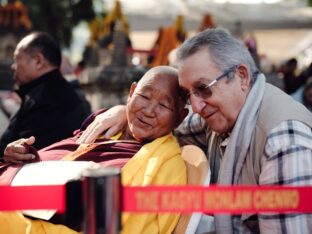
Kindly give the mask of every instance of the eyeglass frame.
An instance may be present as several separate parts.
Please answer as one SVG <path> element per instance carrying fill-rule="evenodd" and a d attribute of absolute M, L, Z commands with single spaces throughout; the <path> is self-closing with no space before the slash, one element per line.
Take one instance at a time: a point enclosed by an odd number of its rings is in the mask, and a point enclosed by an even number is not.
<path fill-rule="evenodd" d="M 204 99 L 208 98 L 212 96 L 212 92 L 211 87 L 217 83 L 220 80 L 225 77 L 228 77 L 229 73 L 235 71 L 238 67 L 238 65 L 235 65 L 231 67 L 230 68 L 225 70 L 222 74 L 213 80 L 208 84 L 207 85 L 203 84 L 203 85 L 201 88 L 201 89 L 206 90 L 210 89 L 210 93 L 207 97 L 205 94 L 202 94 L 202 91 L 198 91 L 198 88 L 192 91 L 189 91 L 187 94 L 187 104 L 190 105 L 191 103 L 190 99 L 191 95 L 193 95 L 199 98 Z"/>

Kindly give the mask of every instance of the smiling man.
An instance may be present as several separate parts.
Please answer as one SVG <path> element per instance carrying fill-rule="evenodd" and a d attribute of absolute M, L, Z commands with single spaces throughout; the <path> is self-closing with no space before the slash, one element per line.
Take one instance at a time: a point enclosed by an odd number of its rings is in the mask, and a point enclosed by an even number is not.
<path fill-rule="evenodd" d="M 312 115 L 305 107 L 294 101 L 282 91 L 266 83 L 264 75 L 259 73 L 252 58 L 242 43 L 235 39 L 223 29 L 208 29 L 184 42 L 178 51 L 179 71 L 179 83 L 189 94 L 189 102 L 192 106 L 194 114 L 184 121 L 176 133 L 182 144 L 194 143 L 206 149 L 212 173 L 211 183 L 226 185 L 312 185 L 312 135 L 311 131 L 312 121 Z M 278 233 L 308 233 L 312 231 L 312 216 L 308 214 L 270 214 L 215 215 L 215 225 L 217 233 Z"/>

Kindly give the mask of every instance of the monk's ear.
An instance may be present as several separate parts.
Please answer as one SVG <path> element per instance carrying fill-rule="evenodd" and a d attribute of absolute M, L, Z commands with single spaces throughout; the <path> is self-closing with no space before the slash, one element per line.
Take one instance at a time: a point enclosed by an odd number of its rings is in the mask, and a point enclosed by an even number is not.
<path fill-rule="evenodd" d="M 137 83 L 135 82 L 133 82 L 130 87 L 130 89 L 128 97 L 128 102 L 129 100 L 132 96 L 137 86 Z"/>
<path fill-rule="evenodd" d="M 135 82 L 134 81 L 131 85 L 129 95 L 130 98 L 132 96 L 137 86 L 137 83 Z"/>
<path fill-rule="evenodd" d="M 177 118 L 176 125 L 175 123 L 175 128 L 179 126 L 188 114 L 189 112 L 190 111 L 186 108 L 183 108 L 180 112 L 179 116 Z"/>

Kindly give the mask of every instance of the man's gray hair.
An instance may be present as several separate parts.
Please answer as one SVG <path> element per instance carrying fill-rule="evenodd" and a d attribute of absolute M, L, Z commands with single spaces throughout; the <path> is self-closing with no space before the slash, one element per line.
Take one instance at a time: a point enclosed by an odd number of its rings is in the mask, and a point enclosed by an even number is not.
<path fill-rule="evenodd" d="M 249 70 L 251 78 L 251 82 L 253 83 L 256 76 L 258 70 L 253 59 L 245 46 L 242 42 L 230 35 L 230 33 L 224 29 L 220 28 L 211 28 L 203 31 L 185 41 L 180 47 L 177 52 L 177 56 L 178 62 L 182 61 L 192 55 L 199 51 L 200 49 L 207 48 L 213 61 L 217 67 L 221 70 L 225 70 L 233 66 L 242 64 L 246 64 Z"/>

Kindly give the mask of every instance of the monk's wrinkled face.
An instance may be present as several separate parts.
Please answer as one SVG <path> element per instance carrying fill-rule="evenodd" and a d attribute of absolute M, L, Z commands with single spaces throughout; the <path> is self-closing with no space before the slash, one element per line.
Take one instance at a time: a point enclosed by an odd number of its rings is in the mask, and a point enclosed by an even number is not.
<path fill-rule="evenodd" d="M 134 138 L 139 141 L 150 141 L 170 133 L 176 126 L 179 113 L 178 89 L 178 81 L 175 79 L 171 79 L 165 75 L 152 73 L 147 73 L 138 84 L 134 83 L 132 84 L 127 104 L 128 129 Z"/>

